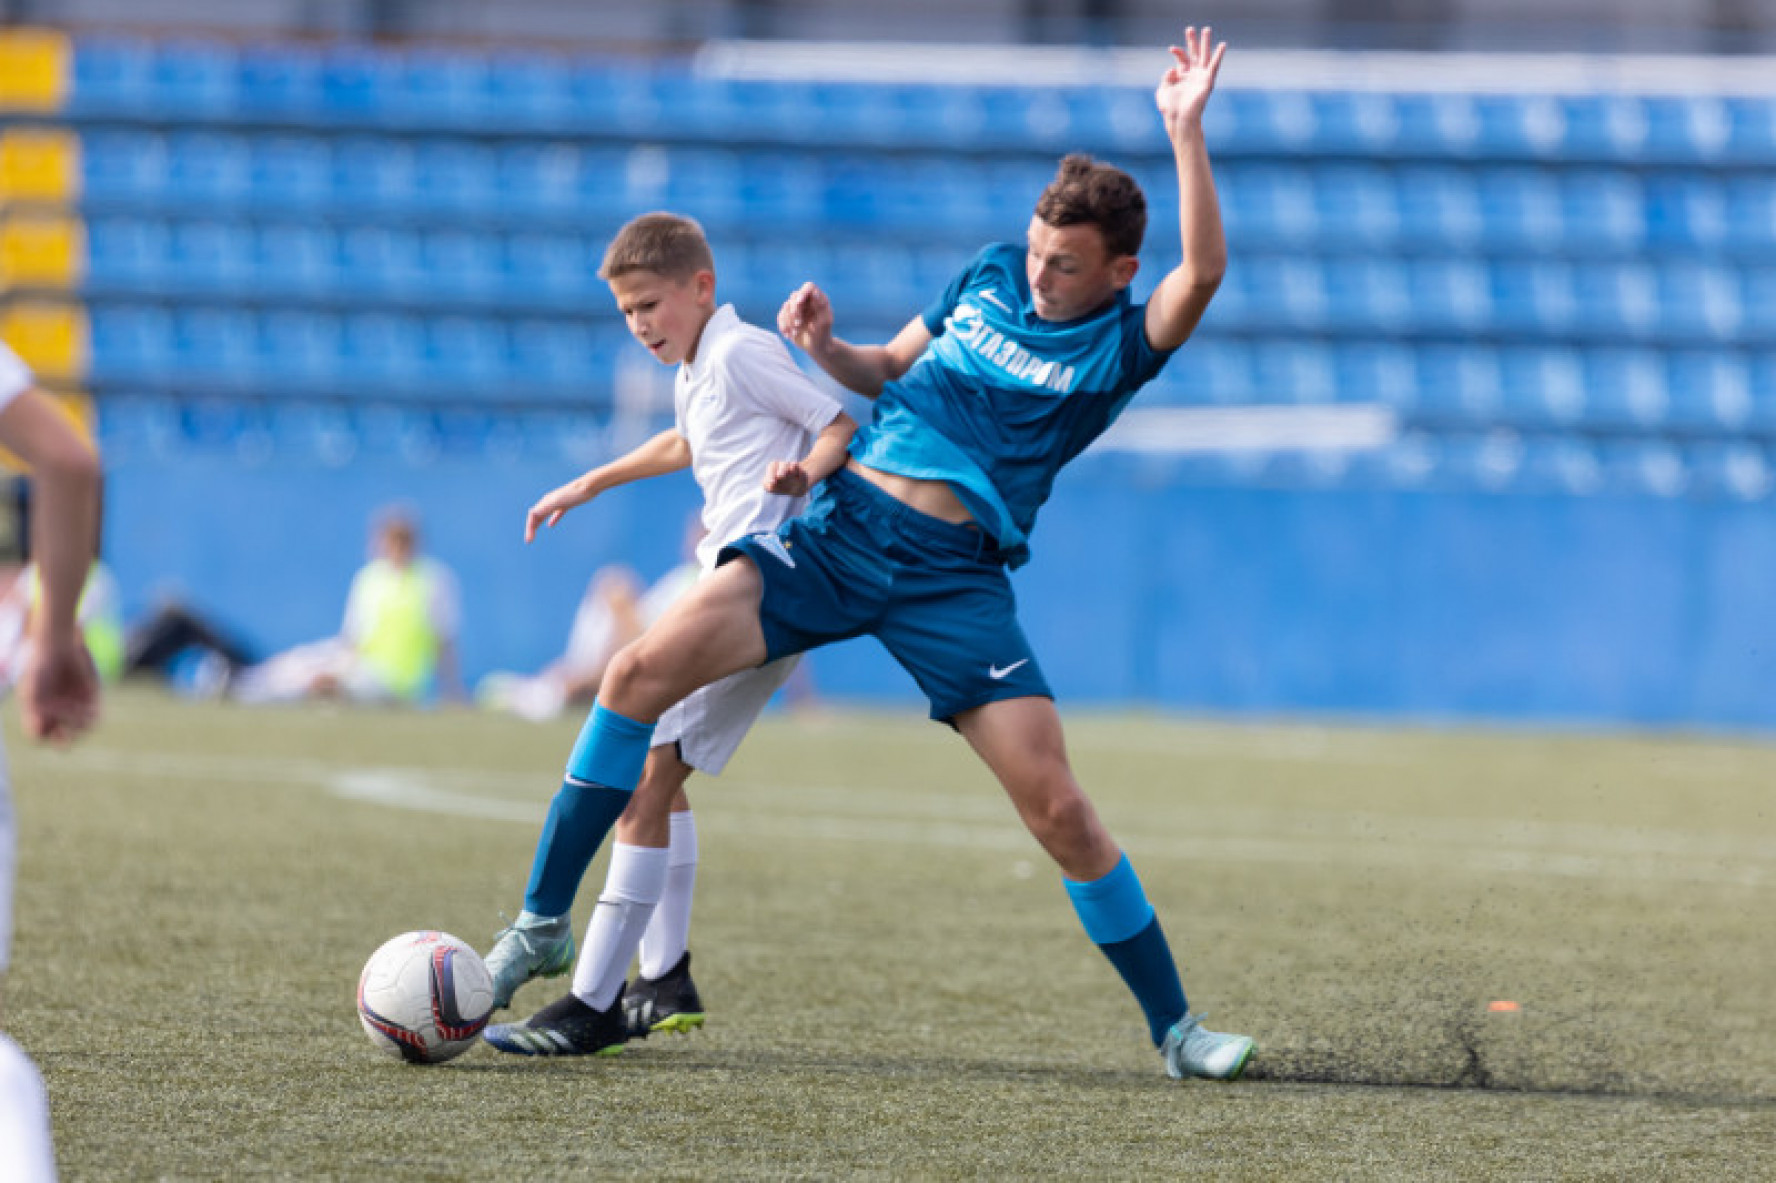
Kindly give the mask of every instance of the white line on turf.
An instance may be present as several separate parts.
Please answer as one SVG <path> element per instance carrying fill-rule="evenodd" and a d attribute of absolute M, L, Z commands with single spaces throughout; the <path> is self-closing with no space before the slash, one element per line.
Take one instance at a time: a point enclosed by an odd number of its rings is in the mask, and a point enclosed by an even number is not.
<path fill-rule="evenodd" d="M 1142 834 L 1127 842 L 1134 855 L 1203 863 L 1338 864 L 1640 882 L 1686 882 L 1758 888 L 1776 886 L 1776 844 L 1753 837 L 1657 828 L 1413 816 L 1280 808 L 1181 807 L 1165 815 L 1143 812 Z M 745 803 L 745 809 L 704 808 L 698 824 L 711 833 L 763 838 L 888 843 L 1032 853 L 1035 847 L 1003 802 L 989 792 L 946 794 L 894 788 L 783 786 L 725 780 L 723 797 Z M 538 825 L 547 803 L 510 796 L 509 790 L 529 777 L 491 770 L 356 766 L 312 759 L 271 761 L 250 756 L 126 752 L 90 747 L 63 754 L 57 764 L 111 776 L 231 781 L 312 787 L 353 802 L 457 817 Z"/>

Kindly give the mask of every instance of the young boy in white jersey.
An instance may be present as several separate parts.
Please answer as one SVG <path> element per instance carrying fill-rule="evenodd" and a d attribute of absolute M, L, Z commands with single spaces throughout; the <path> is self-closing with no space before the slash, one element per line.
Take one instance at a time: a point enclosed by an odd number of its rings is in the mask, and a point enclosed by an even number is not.
<path fill-rule="evenodd" d="M 717 775 L 795 663 L 788 659 L 736 674 L 692 693 L 669 710 L 656 728 L 640 774 L 656 790 L 674 795 L 669 822 L 638 825 L 622 815 L 630 796 L 602 787 L 608 770 L 585 766 L 586 730 L 577 744 L 539 841 L 522 914 L 498 937 L 486 960 L 495 982 L 495 1006 L 508 1006 L 516 989 L 532 977 L 564 973 L 574 956 L 569 910 L 580 879 L 614 817 L 617 838 L 604 891 L 591 918 L 569 995 L 546 1009 L 551 1024 L 584 1030 L 603 1051 L 616 1052 L 628 1036 L 701 1025 L 704 1015 L 690 973 L 686 942 L 696 859 L 696 830 L 682 786 L 693 769 Z M 726 541 L 777 526 L 800 511 L 809 489 L 841 465 L 857 425 L 799 369 L 776 334 L 742 323 L 730 305 L 716 306 L 713 255 L 699 226 L 688 218 L 657 212 L 630 221 L 610 244 L 600 268 L 633 335 L 663 364 L 676 365 L 675 424 L 631 452 L 545 495 L 527 513 L 526 541 L 573 509 L 616 486 L 690 467 L 704 494 L 704 538 L 696 550 L 700 567 L 708 572 Z M 535 1033 L 520 1023 L 490 1029 L 488 1039 L 507 1050 L 521 1050 Z M 626 991 L 624 982 L 637 931 L 641 933 L 639 978 Z"/>
<path fill-rule="evenodd" d="M 19 680 L 22 723 L 31 737 L 65 743 L 89 726 L 95 717 L 99 682 L 78 622 L 78 603 L 94 553 L 97 531 L 99 466 L 92 448 L 44 395 L 34 390 L 30 373 L 11 350 L 0 343 L 0 443 L 28 464 L 33 479 L 30 530 L 31 546 L 41 579 L 41 601 L 31 620 L 31 651 Z M 20 1048 L 0 1032 L 0 1179 L 18 1183 L 48 1183 L 55 1175 L 46 1097 L 36 1068 Z M 14 838 L 8 781 L 0 758 L 0 974 L 6 969 L 9 951 Z"/>

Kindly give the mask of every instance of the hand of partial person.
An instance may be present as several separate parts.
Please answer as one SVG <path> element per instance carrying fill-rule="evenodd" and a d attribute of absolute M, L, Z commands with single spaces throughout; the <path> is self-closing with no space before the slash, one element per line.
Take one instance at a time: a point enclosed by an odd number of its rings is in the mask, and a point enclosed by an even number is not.
<path fill-rule="evenodd" d="M 833 317 L 830 301 L 826 294 L 812 282 L 807 282 L 786 300 L 778 314 L 778 327 L 781 334 L 811 355 L 825 348 L 831 341 Z"/>
<path fill-rule="evenodd" d="M 1162 78 L 1156 91 L 1156 102 L 1169 135 L 1198 122 L 1214 85 L 1227 43 L 1213 44 L 1209 28 L 1186 27 L 1183 47 L 1172 45 L 1169 50 L 1175 61 Z"/>
<path fill-rule="evenodd" d="M 772 461 L 768 466 L 763 485 L 766 491 L 770 493 L 791 496 L 801 496 L 807 493 L 813 483 L 805 466 L 801 461 Z"/>
<path fill-rule="evenodd" d="M 21 678 L 21 713 L 25 730 L 32 738 L 65 744 L 93 725 L 98 711 L 99 681 L 95 665 L 83 639 L 77 636 L 63 640 L 41 639 L 34 643 Z"/>
<path fill-rule="evenodd" d="M 556 525 L 566 512 L 592 499 L 592 495 L 584 491 L 577 480 L 559 487 L 539 499 L 527 512 L 524 540 L 528 543 L 533 541 L 540 527 Z"/>

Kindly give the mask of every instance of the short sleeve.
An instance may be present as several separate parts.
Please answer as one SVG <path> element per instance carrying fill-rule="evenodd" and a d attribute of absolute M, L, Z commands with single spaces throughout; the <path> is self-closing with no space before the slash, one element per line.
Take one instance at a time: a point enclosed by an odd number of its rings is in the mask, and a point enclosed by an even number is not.
<path fill-rule="evenodd" d="M 833 422 L 843 410 L 839 403 L 817 387 L 810 377 L 796 365 L 781 341 L 762 335 L 738 341 L 728 357 L 728 368 L 735 385 L 743 391 L 748 402 L 767 414 L 817 434 Z"/>
<path fill-rule="evenodd" d="M 1123 312 L 1121 329 L 1123 338 L 1122 367 L 1128 392 L 1132 393 L 1157 375 L 1177 351 L 1177 349 L 1157 350 L 1148 340 L 1145 328 L 1147 305 L 1131 303 Z"/>
<path fill-rule="evenodd" d="M 0 342 L 0 410 L 4 408 L 33 385 L 34 379 L 30 370 L 10 347 Z"/>
<path fill-rule="evenodd" d="M 946 321 L 977 272 L 984 257 L 995 247 L 989 246 L 980 252 L 961 270 L 954 276 L 940 297 L 927 307 L 922 314 L 923 323 L 934 338 L 942 335 Z"/>

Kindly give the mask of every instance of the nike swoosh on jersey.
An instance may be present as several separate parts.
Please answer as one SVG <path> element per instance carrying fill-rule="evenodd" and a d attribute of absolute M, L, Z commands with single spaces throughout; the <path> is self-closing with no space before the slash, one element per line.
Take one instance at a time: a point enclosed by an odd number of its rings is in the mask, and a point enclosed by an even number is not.
<path fill-rule="evenodd" d="M 995 665 L 988 668 L 989 677 L 995 680 L 1001 680 L 1022 666 L 1028 663 L 1030 659 L 1026 658 L 1002 668 Z"/>
<path fill-rule="evenodd" d="M 1000 299 L 995 288 L 986 288 L 980 290 L 976 293 L 980 298 L 993 304 L 1004 312 L 1012 313 L 1013 309 Z"/>

